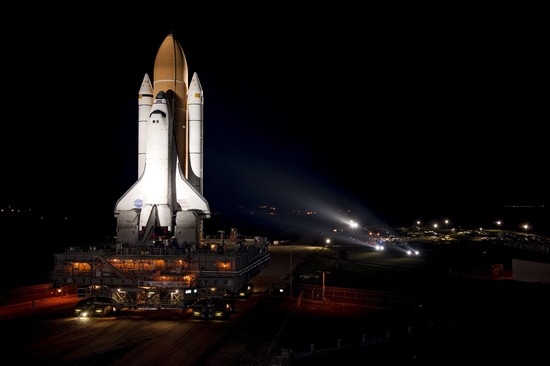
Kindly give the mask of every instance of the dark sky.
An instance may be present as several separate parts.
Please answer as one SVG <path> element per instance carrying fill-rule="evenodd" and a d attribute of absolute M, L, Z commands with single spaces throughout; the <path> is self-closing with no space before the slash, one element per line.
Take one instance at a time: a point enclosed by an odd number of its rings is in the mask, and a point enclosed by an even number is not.
<path fill-rule="evenodd" d="M 381 217 L 414 215 L 423 210 L 444 215 L 450 210 L 498 205 L 547 203 L 548 192 L 547 73 L 546 39 L 537 12 L 523 12 L 518 9 L 374 9 L 335 7 L 297 11 L 279 3 L 261 8 L 198 6 L 192 9 L 158 9 L 152 4 L 140 18 L 97 8 L 58 13 L 52 9 L 38 21 L 16 12 L 10 26 L 2 24 L 5 105 L 1 144 L 3 175 L 2 204 L 30 205 L 44 210 L 80 212 L 84 217 L 112 217 L 114 203 L 137 180 L 137 95 L 144 73 L 152 74 L 156 52 L 167 35 L 172 31 L 186 53 L 190 74 L 197 72 L 205 92 L 204 159 L 204 193 L 213 212 L 265 203 L 278 207 L 320 210 L 333 205 L 369 211 Z"/>

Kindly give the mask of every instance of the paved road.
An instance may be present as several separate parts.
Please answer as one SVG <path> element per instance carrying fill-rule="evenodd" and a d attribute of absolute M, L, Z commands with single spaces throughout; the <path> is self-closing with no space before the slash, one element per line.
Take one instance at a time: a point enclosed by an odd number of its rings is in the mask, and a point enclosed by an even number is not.
<path fill-rule="evenodd" d="M 273 360 L 284 363 L 284 354 L 291 353 L 293 365 L 340 363 L 361 359 L 370 361 L 441 362 L 451 359 L 462 362 L 476 360 L 504 362 L 522 357 L 528 361 L 544 355 L 545 337 L 540 337 L 550 326 L 550 317 L 546 311 L 550 305 L 547 287 L 538 288 L 508 281 L 488 281 L 455 277 L 455 288 L 479 301 L 477 308 L 468 302 L 454 308 L 463 311 L 443 314 L 417 314 L 376 311 L 372 309 L 314 302 L 304 303 L 298 307 L 295 301 L 286 296 L 265 296 L 272 284 L 285 279 L 309 253 L 317 253 L 321 249 L 304 246 L 270 246 L 271 259 L 269 265 L 252 281 L 257 291 L 251 298 L 236 304 L 236 311 L 227 322 L 208 322 L 192 321 L 182 312 L 147 312 L 145 316 L 135 313 L 84 322 L 70 316 L 72 307 L 78 298 L 55 298 L 36 301 L 34 306 L 29 302 L 0 308 L 0 319 L 5 340 L 0 349 L 15 361 L 47 365 L 146 364 L 155 363 L 187 365 L 250 365 L 267 364 Z M 415 265 L 400 271 L 401 260 L 385 259 L 371 253 L 363 264 L 371 273 L 389 274 L 388 280 L 426 277 L 415 277 Z M 446 263 L 434 265 L 435 256 L 418 263 L 430 270 L 439 271 L 447 268 Z M 340 269 L 349 270 L 346 260 L 356 257 L 347 250 L 345 260 L 338 261 Z M 434 283 L 448 286 L 444 276 Z M 335 253 L 328 253 L 331 261 Z M 383 278 L 370 277 L 371 281 Z"/>
<path fill-rule="evenodd" d="M 104 318 L 75 318 L 71 312 L 79 298 L 75 296 L 40 299 L 0 307 L 0 320 L 6 340 L 2 343 L 1 351 L 15 361 L 26 364 L 57 365 L 71 364 L 88 365 L 106 364 L 113 365 L 149 365 L 156 362 L 165 365 L 254 365 L 272 357 L 273 341 L 289 313 L 278 311 L 286 305 L 277 302 L 270 304 L 265 299 L 265 292 L 270 288 L 270 284 L 288 276 L 291 267 L 299 261 L 301 254 L 312 248 L 291 246 L 283 248 L 272 247 L 270 263 L 254 281 L 256 292 L 249 299 L 235 300 L 234 312 L 227 321 L 203 321 L 191 319 L 188 311 L 174 310 L 150 311 L 124 311 L 118 315 Z M 297 251 L 291 257 L 290 250 Z"/>
<path fill-rule="evenodd" d="M 288 281 L 290 272 L 299 265 L 304 257 L 320 249 L 319 247 L 307 245 L 278 245 L 278 246 L 269 246 L 270 258 L 269 265 L 259 274 L 253 278 L 251 282 L 255 285 L 255 291 L 261 292 L 265 292 L 270 290 L 271 285 L 283 281 Z"/>

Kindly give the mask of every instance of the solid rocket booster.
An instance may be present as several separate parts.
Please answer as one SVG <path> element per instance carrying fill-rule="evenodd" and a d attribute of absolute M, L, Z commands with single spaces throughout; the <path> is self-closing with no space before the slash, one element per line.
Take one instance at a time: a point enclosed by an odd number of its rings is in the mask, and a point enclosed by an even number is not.
<path fill-rule="evenodd" d="M 194 73 L 189 87 L 188 104 L 189 158 L 188 171 L 188 180 L 202 195 L 203 191 L 202 171 L 203 169 L 203 106 L 204 102 L 203 95 L 203 91 L 197 73 Z"/>
<path fill-rule="evenodd" d="M 146 131 L 148 119 L 154 97 L 153 92 L 153 88 L 149 77 L 146 73 L 139 90 L 138 99 L 138 171 L 138 178 L 142 175 L 145 167 Z"/>
<path fill-rule="evenodd" d="M 151 233 L 158 233 L 160 228 L 164 233 L 173 231 L 177 233 L 176 240 L 191 241 L 196 239 L 199 225 L 198 220 L 211 217 L 207 200 L 202 196 L 203 190 L 202 176 L 203 150 L 202 136 L 203 130 L 203 92 L 197 74 L 193 75 L 191 91 L 192 95 L 188 99 L 187 72 L 187 65 L 184 53 L 178 41 L 170 34 L 161 45 L 155 59 L 153 85 L 146 73 L 138 94 L 138 180 L 122 196 L 115 205 L 115 216 L 117 220 L 117 237 L 119 241 L 133 243 L 140 240 L 147 241 Z"/>

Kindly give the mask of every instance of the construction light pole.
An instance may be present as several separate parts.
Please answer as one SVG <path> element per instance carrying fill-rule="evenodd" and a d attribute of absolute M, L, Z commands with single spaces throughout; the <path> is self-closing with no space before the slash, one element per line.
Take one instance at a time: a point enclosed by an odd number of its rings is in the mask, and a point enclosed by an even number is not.
<path fill-rule="evenodd" d="M 289 253 L 290 260 L 289 265 L 289 297 L 292 298 L 292 248 L 290 248 Z"/>
<path fill-rule="evenodd" d="M 325 300 L 325 274 L 330 274 L 330 272 L 324 271 L 316 271 L 322 273 L 322 301 L 324 304 Z"/>

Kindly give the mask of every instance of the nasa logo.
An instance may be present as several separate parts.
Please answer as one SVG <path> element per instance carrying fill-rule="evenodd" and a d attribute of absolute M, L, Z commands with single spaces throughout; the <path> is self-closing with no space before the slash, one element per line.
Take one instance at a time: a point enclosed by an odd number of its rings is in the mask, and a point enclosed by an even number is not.
<path fill-rule="evenodd" d="M 140 199 L 136 199 L 134 203 L 134 206 L 138 208 L 141 208 L 143 205 L 143 201 Z"/>

